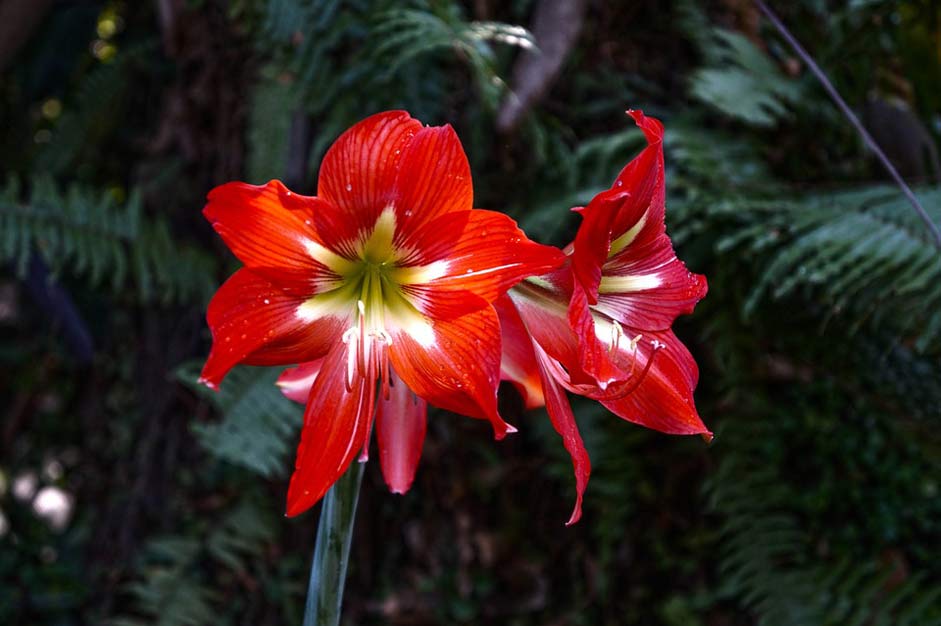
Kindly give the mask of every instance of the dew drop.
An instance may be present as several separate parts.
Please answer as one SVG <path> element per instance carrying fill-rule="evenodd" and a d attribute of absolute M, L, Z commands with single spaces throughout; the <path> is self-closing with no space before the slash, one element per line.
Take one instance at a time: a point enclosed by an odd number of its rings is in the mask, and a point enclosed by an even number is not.
<path fill-rule="evenodd" d="M 270 304 L 270 300 L 266 298 L 265 300 L 264 298 L 264 304 Z"/>
<path fill-rule="evenodd" d="M 348 182 L 346 186 L 346 190 L 349 192 L 353 191 L 352 190 L 352 184 Z"/>
<path fill-rule="evenodd" d="M 466 271 L 467 274 L 469 274 L 473 273 L 474 270 L 471 268 Z"/>
<path fill-rule="evenodd" d="M 618 187 L 622 187 L 623 185 L 623 181 L 619 180 L 616 181 L 616 186 Z"/>
<path fill-rule="evenodd" d="M 305 222 L 305 224 L 309 226 L 310 224 L 311 226 L 311 221 L 308 219 L 306 219 Z"/>
<path fill-rule="evenodd" d="M 404 216 L 409 217 L 412 215 L 412 210 L 410 209 L 406 209 L 404 212 Z"/>

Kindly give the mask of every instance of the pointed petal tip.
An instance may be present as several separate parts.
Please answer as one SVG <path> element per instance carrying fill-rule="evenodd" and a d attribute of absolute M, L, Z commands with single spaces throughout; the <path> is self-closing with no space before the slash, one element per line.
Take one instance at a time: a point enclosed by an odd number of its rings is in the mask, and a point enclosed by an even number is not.
<path fill-rule="evenodd" d="M 389 485 L 389 489 L 390 493 L 397 495 L 404 496 L 410 489 L 412 485 L 412 481 L 407 482 L 409 483 L 394 485 Z"/>
<path fill-rule="evenodd" d="M 662 140 L 664 130 L 661 122 L 655 118 L 647 117 L 642 110 L 636 109 L 628 109 L 626 113 L 633 118 L 637 126 L 642 129 L 647 139 L 649 144 L 654 144 Z"/>
<path fill-rule="evenodd" d="M 517 433 L 518 429 L 512 425 L 502 420 L 501 417 L 499 424 L 494 420 L 494 432 L 495 440 L 500 441 L 504 439 L 507 434 Z"/>
<path fill-rule="evenodd" d="M 219 382 L 210 379 L 202 375 L 198 378 L 197 383 L 205 386 L 211 390 L 215 392 L 219 392 Z"/>
<path fill-rule="evenodd" d="M 582 506 L 583 498 L 582 493 L 578 493 L 576 498 L 576 502 L 572 512 L 569 520 L 565 524 L 566 527 L 569 527 L 575 524 L 581 519 L 582 515 Z"/>

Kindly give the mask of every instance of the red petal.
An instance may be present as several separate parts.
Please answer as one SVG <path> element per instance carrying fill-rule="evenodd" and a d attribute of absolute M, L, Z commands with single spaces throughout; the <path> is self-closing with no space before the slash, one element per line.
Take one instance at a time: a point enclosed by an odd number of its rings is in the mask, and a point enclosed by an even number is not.
<path fill-rule="evenodd" d="M 553 378 L 546 366 L 547 355 L 538 345 L 534 345 L 539 366 L 539 372 L 545 395 L 547 411 L 553 426 L 562 438 L 565 447 L 571 456 L 576 480 L 576 502 L 572 513 L 566 525 L 572 525 L 580 519 L 583 496 L 586 489 L 591 469 L 590 460 L 577 427 L 574 415 L 564 389 Z"/>
<path fill-rule="evenodd" d="M 617 399 L 605 399 L 602 394 L 595 396 L 611 411 L 626 420 L 669 434 L 711 434 L 701 420 L 694 404 L 693 392 L 698 381 L 698 368 L 690 353 L 670 330 L 660 333 L 644 334 L 637 345 L 636 362 L 633 371 L 638 374 L 644 370 L 649 360 L 653 359 L 648 371 L 633 392 Z M 626 361 L 634 357 L 625 344 L 621 344 L 621 356 Z M 663 347 L 654 350 L 654 342 Z"/>
<path fill-rule="evenodd" d="M 285 369 L 275 382 L 285 397 L 301 404 L 306 404 L 310 394 L 311 389 L 322 366 L 322 359 L 301 364 L 296 367 Z"/>
<path fill-rule="evenodd" d="M 231 250 L 249 268 L 286 268 L 296 271 L 306 271 L 311 280 L 328 269 L 313 259 L 305 247 L 305 242 L 320 242 L 311 220 L 313 214 L 327 205 L 321 199 L 294 194 L 278 181 L 272 181 L 261 187 L 239 182 L 230 183 L 217 187 L 210 192 L 203 213 Z"/>
<path fill-rule="evenodd" d="M 664 330 L 670 327 L 678 315 L 692 313 L 696 303 L 706 295 L 708 287 L 704 276 L 689 272 L 684 264 L 676 257 L 670 241 L 666 234 L 662 234 L 654 240 L 643 246 L 631 245 L 606 264 L 597 301 L 596 309 L 621 322 L 646 331 Z"/>
<path fill-rule="evenodd" d="M 346 391 L 346 345 L 339 342 L 324 360 L 322 369 L 313 386 L 305 412 L 303 429 L 294 472 L 291 478 L 287 500 L 287 516 L 296 516 L 315 504 L 347 469 L 352 461 L 360 452 L 366 441 L 375 403 L 375 380 L 368 381 L 363 377 L 356 377 L 352 391 Z"/>
<path fill-rule="evenodd" d="M 392 492 L 403 494 L 407 492 L 412 484 L 421 454 L 426 430 L 427 414 L 427 405 L 425 401 L 414 394 L 403 381 L 390 372 L 391 385 L 389 398 L 385 399 L 381 394 L 377 404 L 376 425 L 382 473 L 387 484 Z"/>
<path fill-rule="evenodd" d="M 572 259 L 573 271 L 578 281 L 583 285 L 590 304 L 594 304 L 604 265 L 610 253 L 614 254 L 627 245 L 644 245 L 664 232 L 665 189 L 662 141 L 662 126 L 656 119 L 644 117 L 639 111 L 630 113 L 645 132 L 649 145 L 623 169 L 610 189 L 597 195 L 580 213 L 584 219 L 575 237 Z"/>
<path fill-rule="evenodd" d="M 458 300 L 454 309 L 434 300 L 454 292 L 470 293 L 489 304 L 521 280 L 530 276 L 543 274 L 561 265 L 566 257 L 556 248 L 535 243 L 528 239 L 511 218 L 499 213 L 481 210 L 470 211 L 464 232 L 442 260 L 445 268 L 441 276 L 409 287 L 411 292 L 419 295 L 420 299 L 434 309 L 435 313 L 425 310 L 434 317 L 451 318 L 470 311 Z"/>
<path fill-rule="evenodd" d="M 473 189 L 469 164 L 459 139 L 450 124 L 439 127 L 424 127 L 417 132 L 403 151 L 395 183 L 396 191 L 394 204 L 401 230 L 410 231 L 442 214 L 469 211 L 473 205 Z"/>
<path fill-rule="evenodd" d="M 503 295 L 493 303 L 500 322 L 502 343 L 501 366 L 501 379 L 511 382 L 517 389 L 523 398 L 526 409 L 533 409 L 545 405 L 543 386 L 535 356 L 532 339 L 509 296 Z"/>
<path fill-rule="evenodd" d="M 491 420 L 497 440 L 516 430 L 503 421 L 498 412 L 496 394 L 499 383 L 500 361 L 500 330 L 496 314 L 492 306 L 453 320 L 431 322 L 431 336 L 415 337 L 403 328 L 392 329 L 391 363 L 399 377 L 418 395 L 434 406 L 475 418 Z"/>
<path fill-rule="evenodd" d="M 584 371 L 581 365 L 581 347 L 579 339 L 569 322 L 567 308 L 572 294 L 571 273 L 567 266 L 563 270 L 547 276 L 539 276 L 542 286 L 526 281 L 511 289 L 508 294 L 533 340 L 543 348 L 549 356 L 563 365 L 570 375 L 573 384 L 585 384 L 594 383 L 595 379 Z"/>
<path fill-rule="evenodd" d="M 251 269 L 241 269 L 222 285 L 209 304 L 207 319 L 213 338 L 213 346 L 201 375 L 201 381 L 214 388 L 232 367 L 239 363 L 254 365 L 282 365 L 286 363 L 310 361 L 322 357 L 339 338 L 345 321 L 335 317 L 327 317 L 312 321 L 297 316 L 298 307 L 310 297 L 311 286 L 292 282 L 287 285 L 276 285 Z"/>
<path fill-rule="evenodd" d="M 347 219 L 336 222 L 337 230 L 325 234 L 331 241 L 355 239 L 362 232 L 369 232 L 383 209 L 393 203 L 396 177 L 403 154 L 414 136 L 422 129 L 421 122 L 412 119 L 406 111 L 388 111 L 368 117 L 344 132 L 328 150 L 321 165 L 318 183 L 318 195 L 335 205 Z"/>
<path fill-rule="evenodd" d="M 609 385 L 625 378 L 625 374 L 615 363 L 612 358 L 614 335 L 612 334 L 611 342 L 606 343 L 599 339 L 596 330 L 596 323 L 589 306 L 584 288 L 580 284 L 574 286 L 567 316 L 573 330 L 577 336 L 580 348 L 579 355 L 581 368 L 598 383 L 602 390 Z M 614 329 L 612 324 L 612 333 Z"/>

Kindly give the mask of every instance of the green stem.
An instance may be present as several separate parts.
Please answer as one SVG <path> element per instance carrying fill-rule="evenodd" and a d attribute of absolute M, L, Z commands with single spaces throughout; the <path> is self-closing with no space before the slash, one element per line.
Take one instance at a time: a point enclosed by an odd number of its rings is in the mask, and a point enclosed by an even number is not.
<path fill-rule="evenodd" d="M 307 596 L 303 626 L 338 626 L 340 622 L 342 601 L 357 503 L 365 464 L 354 461 L 350 468 L 334 485 L 323 499 Z"/>

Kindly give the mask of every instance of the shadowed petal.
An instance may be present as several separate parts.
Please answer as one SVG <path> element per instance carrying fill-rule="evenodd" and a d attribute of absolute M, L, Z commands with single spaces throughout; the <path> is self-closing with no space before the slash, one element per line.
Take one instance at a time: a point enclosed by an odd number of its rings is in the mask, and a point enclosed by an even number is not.
<path fill-rule="evenodd" d="M 501 363 L 501 379 L 509 381 L 516 387 L 523 399 L 526 409 L 534 409 L 545 405 L 543 386 L 533 347 L 533 341 L 509 296 L 503 295 L 494 302 L 494 307 L 498 314 L 500 324 L 502 344 Z"/>
<path fill-rule="evenodd" d="M 565 524 L 572 525 L 580 519 L 583 496 L 586 489 L 591 469 L 590 459 L 582 441 L 569 401 L 564 389 L 555 380 L 546 366 L 548 357 L 538 345 L 534 345 L 545 397 L 547 410 L 553 427 L 562 438 L 564 446 L 571 456 L 576 483 L 576 502 L 569 520 Z"/>
<path fill-rule="evenodd" d="M 315 504 L 347 469 L 354 458 L 360 453 L 366 442 L 375 404 L 375 379 L 369 380 L 365 377 L 356 377 L 350 392 L 346 389 L 347 377 L 346 346 L 339 341 L 324 360 L 321 370 L 311 390 L 304 417 L 304 423 L 294 471 L 289 484 L 286 515 L 293 516 L 300 514 Z"/>
<path fill-rule="evenodd" d="M 381 393 L 377 402 L 376 419 L 376 429 L 379 446 L 380 463 L 384 479 L 392 492 L 402 494 L 406 493 L 412 484 L 421 454 L 426 430 L 427 416 L 427 405 L 425 401 L 414 394 L 400 378 L 396 377 L 393 370 L 390 377 L 390 386 L 388 400 Z"/>
<path fill-rule="evenodd" d="M 306 404 L 309 397 L 310 391 L 322 366 L 323 360 L 317 360 L 300 364 L 296 367 L 285 369 L 275 382 L 285 397 L 301 404 Z"/>

